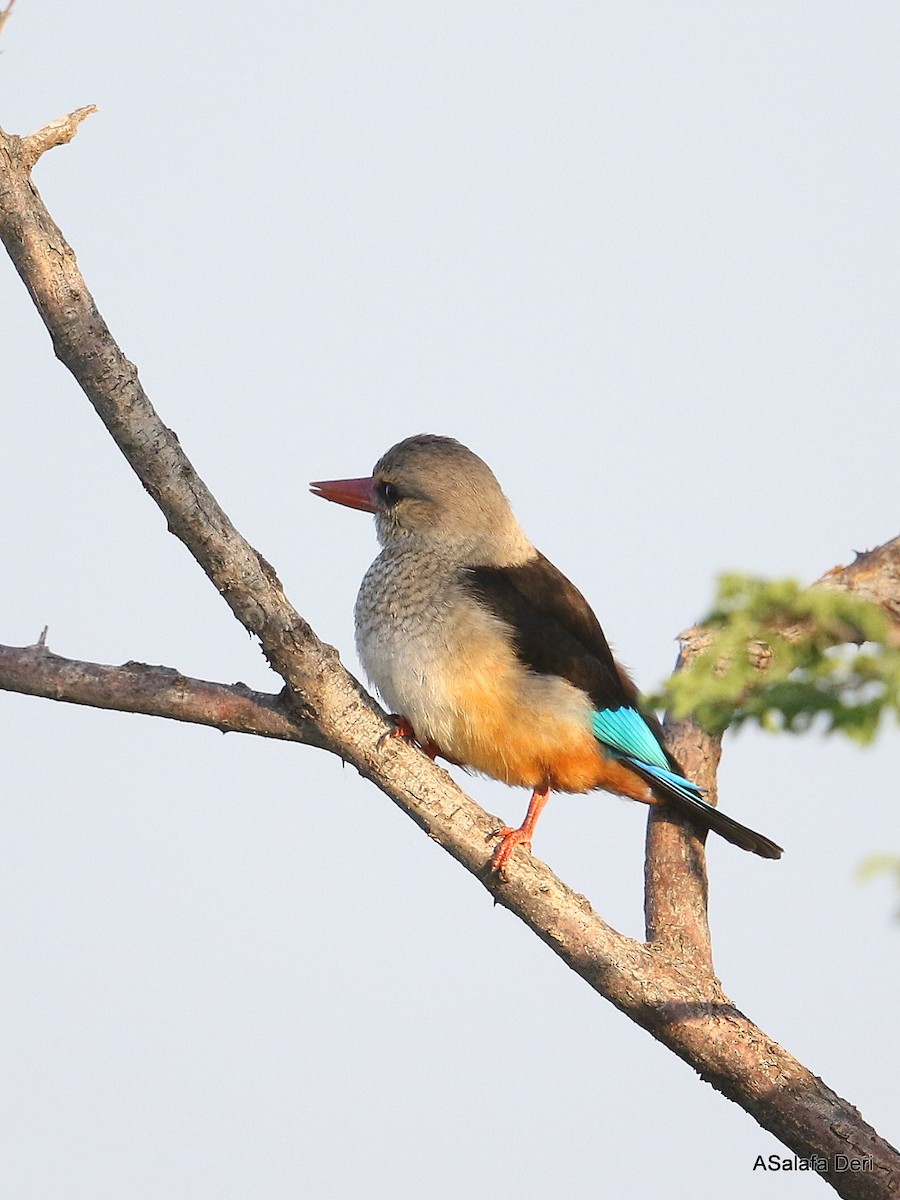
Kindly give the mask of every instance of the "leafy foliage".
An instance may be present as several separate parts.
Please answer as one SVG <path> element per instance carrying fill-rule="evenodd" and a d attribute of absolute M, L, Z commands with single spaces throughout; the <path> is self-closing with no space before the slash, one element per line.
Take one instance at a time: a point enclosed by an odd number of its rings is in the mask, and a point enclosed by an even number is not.
<path fill-rule="evenodd" d="M 852 593 L 825 587 L 804 588 L 794 581 L 770 581 L 731 573 L 721 577 L 713 611 L 701 623 L 711 634 L 708 646 L 687 667 L 674 675 L 660 699 L 678 718 L 690 714 L 712 734 L 753 721 L 766 730 L 802 732 L 819 716 L 825 717 L 825 732 L 839 731 L 863 744 L 872 740 L 886 712 L 900 716 L 900 648 L 889 618 L 879 606 Z"/>

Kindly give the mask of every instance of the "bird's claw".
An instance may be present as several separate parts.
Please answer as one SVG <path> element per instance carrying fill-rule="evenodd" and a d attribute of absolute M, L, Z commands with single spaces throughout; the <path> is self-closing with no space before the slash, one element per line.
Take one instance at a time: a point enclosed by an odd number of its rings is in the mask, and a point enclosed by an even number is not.
<path fill-rule="evenodd" d="M 386 738 L 399 738 L 406 741 L 414 742 L 416 739 L 414 728 L 410 722 L 406 717 L 392 713 L 389 718 L 392 723 L 393 727 L 390 731 L 383 736 Z"/>
<path fill-rule="evenodd" d="M 386 741 L 398 738 L 415 745 L 415 734 L 411 723 L 404 717 L 390 713 L 388 719 L 392 726 L 378 738 L 377 746 L 380 750 Z"/>
<path fill-rule="evenodd" d="M 410 721 L 402 715 L 390 714 L 389 718 L 393 727 L 380 736 L 377 744 L 379 749 L 387 739 L 398 738 L 417 747 L 433 761 L 439 752 L 437 747 L 428 741 L 420 742 Z"/>
<path fill-rule="evenodd" d="M 530 852 L 531 848 L 531 839 L 529 833 L 521 828 L 502 827 L 490 833 L 489 837 L 500 837 L 501 841 L 494 850 L 491 862 L 491 870 L 501 877 L 505 877 L 505 869 L 510 857 L 517 846 L 521 846 Z"/>

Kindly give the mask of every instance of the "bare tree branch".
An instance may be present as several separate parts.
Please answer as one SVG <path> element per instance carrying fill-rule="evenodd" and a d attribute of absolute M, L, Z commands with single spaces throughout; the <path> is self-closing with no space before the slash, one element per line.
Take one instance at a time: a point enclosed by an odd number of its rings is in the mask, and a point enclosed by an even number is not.
<path fill-rule="evenodd" d="M 0 34 L 2 34 L 3 29 L 7 20 L 11 14 L 15 4 L 16 0 L 9 0 L 5 8 L 0 9 Z"/>
<path fill-rule="evenodd" d="M 663 809 L 652 809 L 648 824 L 645 876 L 645 915 L 648 941 L 668 948 L 685 960 L 713 970 L 707 912 L 707 882 L 705 858 L 699 851 L 699 841 L 684 824 L 672 820 Z M 881 606 L 894 621 L 900 622 L 900 536 L 873 550 L 857 554 L 852 564 L 830 568 L 814 586 L 852 591 Z M 665 724 L 668 747 L 689 776 L 708 789 L 710 799 L 716 803 L 716 773 L 721 757 L 721 737 L 706 732 L 691 717 L 676 721 L 668 717 Z M 708 628 L 694 626 L 679 635 L 680 650 L 676 671 L 684 670 L 708 648 L 712 635 Z M 803 631 L 799 626 L 789 631 L 781 630 L 783 636 L 799 638 Z M 763 653 L 755 665 L 765 667 L 767 660 Z"/>
<path fill-rule="evenodd" d="M 118 667 L 68 659 L 52 653 L 42 640 L 30 647 L 0 646 L 0 689 L 43 698 L 99 708 L 161 717 L 210 727 L 225 732 L 237 732 L 322 747 L 322 740 L 314 723 L 293 710 L 284 696 L 257 692 L 240 683 L 226 685 L 186 677 L 173 668 L 130 662 Z"/>
<path fill-rule="evenodd" d="M 28 175 L 33 159 L 20 140 L 0 134 L 0 234 L 50 333 L 56 353 L 74 375 L 150 495 L 241 622 L 259 639 L 266 657 L 288 685 L 290 702 L 318 732 L 319 744 L 344 758 L 390 797 L 600 993 L 648 1031 L 801 1156 L 821 1155 L 827 1164 L 822 1174 L 843 1197 L 885 1197 L 900 1188 L 900 1157 L 855 1111 L 733 1006 L 708 967 L 708 939 L 691 930 L 697 907 L 692 901 L 686 915 L 670 909 L 679 935 L 665 937 L 659 908 L 649 914 L 657 942 L 645 946 L 614 931 L 542 863 L 521 853 L 514 856 L 508 881 L 502 883 L 490 873 L 488 839 L 497 824 L 425 756 L 397 739 L 384 739 L 389 728 L 382 713 L 289 603 L 273 570 L 234 528 L 148 401 L 134 369 L 116 345 L 90 297 L 71 250 L 46 211 Z M 833 1165 L 837 1154 L 873 1159 L 870 1172 L 840 1172 Z M 684 877 L 677 863 L 664 862 L 658 889 L 680 889 Z M 705 891 L 702 848 L 696 843 L 695 887 Z M 715 754 L 707 755 L 708 770 L 714 774 Z M 699 743 L 701 757 L 711 749 Z"/>
<path fill-rule="evenodd" d="M 74 138 L 82 121 L 99 110 L 96 105 L 89 105 L 81 108 L 59 119 L 48 124 L 33 134 L 23 139 L 21 150 L 23 162 L 33 166 L 46 151 L 55 147 L 66 144 Z"/>
<path fill-rule="evenodd" d="M 838 565 L 832 568 L 820 580 L 821 585 L 852 591 L 882 606 L 896 622 L 900 622 L 900 536 L 872 550 L 858 553 L 853 563 L 846 566 Z"/>

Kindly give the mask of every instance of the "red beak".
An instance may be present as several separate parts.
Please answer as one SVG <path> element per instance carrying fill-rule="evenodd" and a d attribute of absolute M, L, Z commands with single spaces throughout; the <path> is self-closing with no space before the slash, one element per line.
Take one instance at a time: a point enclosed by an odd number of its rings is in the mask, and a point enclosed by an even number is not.
<path fill-rule="evenodd" d="M 313 493 L 325 499 L 351 508 L 374 513 L 377 509 L 373 477 L 313 482 L 309 486 Z"/>

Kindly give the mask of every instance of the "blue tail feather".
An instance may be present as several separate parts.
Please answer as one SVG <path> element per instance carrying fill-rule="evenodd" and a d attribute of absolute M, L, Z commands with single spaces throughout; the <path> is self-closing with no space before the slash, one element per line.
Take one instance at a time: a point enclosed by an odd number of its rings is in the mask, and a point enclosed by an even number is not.
<path fill-rule="evenodd" d="M 767 858 L 780 858 L 782 849 L 769 839 L 742 825 L 709 803 L 704 797 L 704 789 L 675 771 L 654 731 L 636 709 L 624 707 L 593 712 L 592 723 L 595 736 L 611 755 L 626 763 L 679 809 L 693 816 L 703 825 L 714 830 L 733 844 Z"/>
<path fill-rule="evenodd" d="M 657 737 L 644 718 L 636 709 L 628 707 L 593 712 L 592 724 L 595 737 L 620 754 L 665 771 L 670 765 Z"/>
<path fill-rule="evenodd" d="M 625 756 L 624 761 L 640 769 L 642 773 L 663 785 L 666 792 L 674 792 L 690 803 L 696 802 L 714 811 L 713 807 L 703 797 L 704 788 L 667 768 L 661 768 L 653 764 L 649 764 L 632 756 Z"/>

